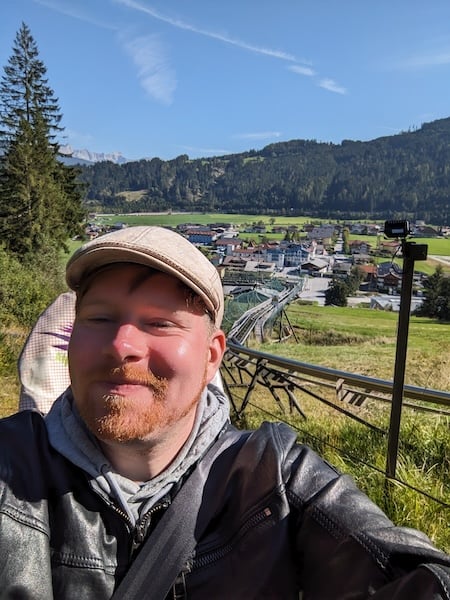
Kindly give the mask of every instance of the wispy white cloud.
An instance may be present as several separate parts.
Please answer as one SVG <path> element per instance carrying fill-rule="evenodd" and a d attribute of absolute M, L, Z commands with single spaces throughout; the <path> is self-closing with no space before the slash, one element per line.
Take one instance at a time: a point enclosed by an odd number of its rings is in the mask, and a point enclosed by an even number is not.
<path fill-rule="evenodd" d="M 287 68 L 291 71 L 297 74 L 305 76 L 313 76 L 317 73 L 310 67 L 296 64 L 294 65 L 289 65 Z"/>
<path fill-rule="evenodd" d="M 193 154 L 197 156 L 202 155 L 204 156 L 209 155 L 215 156 L 229 154 L 235 152 L 235 150 L 216 148 L 207 148 L 187 146 L 178 146 L 188 153 Z M 253 140 L 257 140 L 277 138 L 281 138 L 281 132 L 272 132 L 266 131 L 268 132 L 244 133 L 237 134 L 230 136 L 234 139 Z"/>
<path fill-rule="evenodd" d="M 289 53 L 283 51 L 255 45 L 233 37 L 226 34 L 200 28 L 180 19 L 173 18 L 163 14 L 150 6 L 144 5 L 136 0 L 112 0 L 113 2 L 148 15 L 149 17 L 153 18 L 177 28 L 185 30 L 217 40 L 248 51 L 278 59 L 294 64 L 289 65 L 287 68 L 296 74 L 309 77 L 316 76 L 316 73 L 311 66 L 310 61 L 300 59 Z M 338 94 L 346 94 L 347 90 L 329 78 L 323 78 L 318 82 L 319 87 Z"/>
<path fill-rule="evenodd" d="M 209 31 L 190 24 L 182 20 L 169 17 L 161 13 L 149 6 L 145 6 L 134 0 L 112 0 L 115 2 L 127 7 L 144 13 L 153 18 L 168 24 L 174 27 L 185 30 L 217 40 L 252 52 L 291 62 L 307 62 L 301 61 L 291 54 L 283 51 L 257 46 L 219 32 Z"/>
<path fill-rule="evenodd" d="M 119 40 L 127 54 L 131 57 L 137 71 L 139 82 L 149 97 L 161 103 L 168 105 L 172 103 L 174 92 L 176 88 L 176 80 L 174 71 L 170 66 L 167 54 L 162 44 L 156 36 L 137 37 L 133 39 L 129 37 L 116 26 L 98 20 L 87 14 L 82 8 L 66 3 L 62 0 L 33 0 L 34 2 L 72 18 L 86 22 L 101 28 L 113 30 L 117 32 Z"/>
<path fill-rule="evenodd" d="M 322 88 L 332 92 L 344 95 L 348 93 L 347 92 L 346 88 L 339 85 L 332 79 L 328 78 L 324 78 L 319 81 L 318 85 Z"/>
<path fill-rule="evenodd" d="M 171 104 L 176 86 L 175 72 L 171 67 L 161 43 L 153 36 L 148 36 L 126 41 L 123 46 L 137 67 L 140 83 L 150 97 L 164 104 Z M 254 53 L 270 57 L 291 63 L 287 68 L 292 72 L 298 75 L 312 77 L 317 75 L 309 61 L 299 59 L 293 55 L 284 51 L 255 45 L 223 33 L 204 29 L 191 24 L 181 19 L 170 17 L 149 6 L 144 5 L 136 0 L 110 0 L 115 3 L 133 10 L 138 11 L 178 29 L 186 30 Z M 118 27 L 98 20 L 62 0 L 32 0 L 36 3 L 76 19 L 82 20 L 103 28 L 119 31 Z M 404 66 L 425 66 L 429 64 L 445 64 L 450 63 L 450 53 L 432 57 L 413 60 L 404 62 Z M 340 94 L 346 94 L 347 90 L 330 78 L 324 78 L 319 81 L 318 86 L 329 91 Z"/>
<path fill-rule="evenodd" d="M 450 50 L 446 50 L 430 54 L 416 55 L 402 61 L 400 61 L 394 65 L 396 68 L 403 69 L 422 69 L 430 67 L 450 65 Z"/>
<path fill-rule="evenodd" d="M 282 134 L 276 131 L 267 131 L 265 132 L 243 133 L 236 134 L 232 136 L 233 138 L 251 140 L 256 140 L 276 138 L 280 138 Z"/>
<path fill-rule="evenodd" d="M 163 104 L 168 105 L 172 103 L 175 90 L 177 84 L 174 70 L 170 65 L 164 46 L 156 35 L 150 35 L 129 39 L 121 38 L 125 50 L 132 60 L 136 68 L 140 84 L 148 95 L 152 98 Z"/>

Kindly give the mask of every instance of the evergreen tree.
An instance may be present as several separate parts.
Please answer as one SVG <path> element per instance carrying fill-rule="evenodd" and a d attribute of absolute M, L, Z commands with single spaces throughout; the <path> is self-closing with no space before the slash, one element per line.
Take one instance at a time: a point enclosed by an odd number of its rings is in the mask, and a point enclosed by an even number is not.
<path fill-rule="evenodd" d="M 347 286 L 348 291 L 348 295 L 352 295 L 358 291 L 362 281 L 364 280 L 364 274 L 362 270 L 357 266 L 353 266 L 350 273 L 348 277 L 346 277 L 345 282 Z"/>
<path fill-rule="evenodd" d="M 337 279 L 333 279 L 329 286 L 325 292 L 325 305 L 343 306 L 347 306 L 347 298 L 349 293 L 349 289 L 347 283 L 343 280 Z"/>
<path fill-rule="evenodd" d="M 59 124 L 62 118 L 57 100 L 52 89 L 49 87 L 44 63 L 40 60 L 37 45 L 31 34 L 30 30 L 23 22 L 13 43 L 13 52 L 4 68 L 4 72 L 0 85 L 0 134 L 4 143 L 14 139 L 22 119 L 34 126 L 38 118 L 43 120 L 47 127 L 49 138 L 53 140 L 62 129 Z"/>
<path fill-rule="evenodd" d="M 69 236 L 79 232 L 79 224 L 83 215 L 81 203 L 81 188 L 77 181 L 77 171 L 62 164 L 58 159 L 59 145 L 55 140 L 58 133 L 62 131 L 60 124 L 61 116 L 57 102 L 45 76 L 46 68 L 38 56 L 38 49 L 28 27 L 23 23 L 14 41 L 13 52 L 4 71 L 0 86 L 0 146 L 1 150 L 0 177 L 0 234 L 6 250 L 22 257 L 31 257 L 40 252 L 65 247 L 65 241 Z"/>
<path fill-rule="evenodd" d="M 437 316 L 440 321 L 450 322 L 450 277 L 444 277 L 441 283 L 439 300 L 438 301 L 438 307 Z"/>
<path fill-rule="evenodd" d="M 416 314 L 420 316 L 425 316 L 433 318 L 437 318 L 441 321 L 450 321 L 450 279 L 444 275 L 442 266 L 438 265 L 434 273 L 424 281 L 424 300 L 421 306 L 417 309 Z"/>

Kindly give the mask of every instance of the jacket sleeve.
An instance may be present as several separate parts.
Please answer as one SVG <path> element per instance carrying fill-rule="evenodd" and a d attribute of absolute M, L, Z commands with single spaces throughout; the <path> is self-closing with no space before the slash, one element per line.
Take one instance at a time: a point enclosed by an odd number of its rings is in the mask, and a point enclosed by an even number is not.
<path fill-rule="evenodd" d="M 296 446 L 286 457 L 287 492 L 290 504 L 296 517 L 296 548 L 299 583 L 304 600 L 353 600 L 369 598 L 376 600 L 427 600 L 450 599 L 450 557 L 437 549 L 425 534 L 416 530 L 395 526 L 373 502 L 355 486 L 351 478 L 340 474 L 308 448 L 303 446 Z"/>

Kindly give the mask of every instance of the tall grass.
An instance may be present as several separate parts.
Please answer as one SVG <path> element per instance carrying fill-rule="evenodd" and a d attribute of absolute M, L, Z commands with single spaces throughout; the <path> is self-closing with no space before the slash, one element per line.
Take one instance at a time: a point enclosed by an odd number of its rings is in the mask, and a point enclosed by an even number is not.
<path fill-rule="evenodd" d="M 12 255 L 6 252 L 0 247 L 0 328 L 11 324 L 30 328 L 35 322 L 39 315 L 64 288 L 64 279 L 59 256 L 55 253 L 49 252 L 34 258 L 32 262 L 24 260 L 20 261 Z"/>

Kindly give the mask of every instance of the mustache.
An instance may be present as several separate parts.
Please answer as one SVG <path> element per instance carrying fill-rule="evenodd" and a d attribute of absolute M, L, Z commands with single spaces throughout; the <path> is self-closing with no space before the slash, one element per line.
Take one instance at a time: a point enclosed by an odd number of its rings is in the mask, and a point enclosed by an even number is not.
<path fill-rule="evenodd" d="M 156 375 L 150 370 L 128 364 L 124 364 L 109 371 L 108 376 L 115 382 L 123 384 L 136 384 L 148 387 L 160 392 L 165 392 L 168 385 L 168 379 Z"/>

